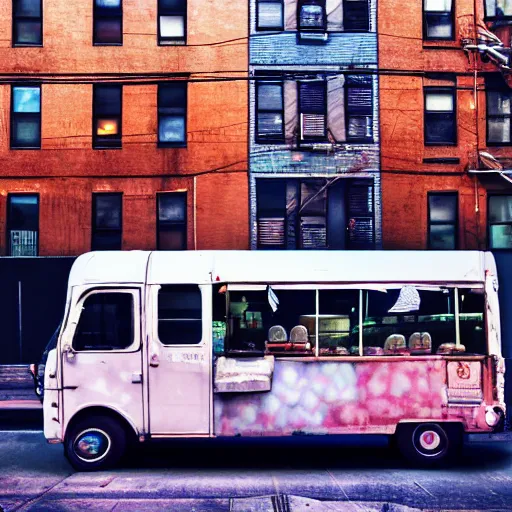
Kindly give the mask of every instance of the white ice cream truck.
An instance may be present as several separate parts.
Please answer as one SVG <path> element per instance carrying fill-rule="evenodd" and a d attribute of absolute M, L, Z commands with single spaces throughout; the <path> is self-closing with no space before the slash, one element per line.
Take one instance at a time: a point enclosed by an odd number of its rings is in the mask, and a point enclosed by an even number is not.
<path fill-rule="evenodd" d="M 75 468 L 86 471 L 115 465 L 132 440 L 142 442 L 155 438 L 367 433 L 394 435 L 402 452 L 412 459 L 427 462 L 442 460 L 459 446 L 464 432 L 492 432 L 502 428 L 504 412 L 504 365 L 501 353 L 496 267 L 490 252 L 404 252 L 236 251 L 156 252 L 90 252 L 77 258 L 70 273 L 64 319 L 47 358 L 44 380 L 44 435 L 50 443 L 64 443 L 65 453 Z"/>

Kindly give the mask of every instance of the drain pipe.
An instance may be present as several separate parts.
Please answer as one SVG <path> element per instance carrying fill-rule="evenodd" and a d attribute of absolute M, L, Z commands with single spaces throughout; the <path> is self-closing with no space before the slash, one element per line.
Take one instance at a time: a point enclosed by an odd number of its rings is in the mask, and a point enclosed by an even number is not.
<path fill-rule="evenodd" d="M 197 195 L 196 191 L 197 187 L 197 176 L 194 176 L 193 181 L 193 215 L 194 229 L 194 250 L 197 250 Z"/>

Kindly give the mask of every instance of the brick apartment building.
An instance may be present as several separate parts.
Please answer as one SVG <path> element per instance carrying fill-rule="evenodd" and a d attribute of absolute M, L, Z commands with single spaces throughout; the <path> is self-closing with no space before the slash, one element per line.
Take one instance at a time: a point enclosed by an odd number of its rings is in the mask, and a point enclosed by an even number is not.
<path fill-rule="evenodd" d="M 511 13 L 497 0 L 481 1 L 423 0 L 397 8 L 394 0 L 364 0 L 256 0 L 234 4 L 229 8 L 199 0 L 164 0 L 141 4 L 128 0 L 94 0 L 93 5 L 65 1 L 15 0 L 0 7 L 1 124 L 0 151 L 0 255 L 76 255 L 91 249 L 185 249 L 302 248 L 467 249 L 502 248 L 512 246 L 512 192 L 506 179 L 511 153 L 510 90 L 492 31 L 509 47 Z M 470 48 L 483 40 L 490 52 Z"/>
<path fill-rule="evenodd" d="M 381 246 L 381 219 L 379 153 L 379 142 L 376 16 L 376 2 L 369 0 L 250 0 L 250 136 L 250 220 L 252 249 L 375 249 Z"/>
<path fill-rule="evenodd" d="M 502 14 L 500 0 L 474 2 L 469 0 L 426 0 L 401 4 L 397 10 L 395 0 L 380 0 L 379 5 L 379 46 L 383 223 L 383 249 L 512 249 L 512 186 L 507 175 L 512 155 L 510 127 L 512 90 L 506 84 L 508 73 L 502 65 L 507 58 L 492 34 L 498 34 L 506 47 L 510 47 L 510 31 L 507 25 L 512 18 Z M 480 51 L 475 51 L 475 44 L 481 44 Z"/>
<path fill-rule="evenodd" d="M 0 5 L 0 255 L 24 256 L 77 255 L 92 249 L 241 249 L 249 248 L 247 154 L 247 3 L 234 1 L 227 10 L 222 3 L 197 0 L 155 0 L 151 2 L 120 0 L 69 1 L 15 0 Z"/>

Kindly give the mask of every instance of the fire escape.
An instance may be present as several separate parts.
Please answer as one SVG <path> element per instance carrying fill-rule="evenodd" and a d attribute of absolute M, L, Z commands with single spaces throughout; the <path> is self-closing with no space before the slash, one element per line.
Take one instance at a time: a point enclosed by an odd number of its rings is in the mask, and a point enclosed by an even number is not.
<path fill-rule="evenodd" d="M 462 39 L 463 50 L 469 55 L 473 54 L 475 81 L 474 85 L 476 102 L 477 89 L 478 55 L 483 64 L 491 63 L 500 71 L 504 81 L 512 91 L 512 10 L 508 6 L 507 0 L 485 0 L 487 9 L 495 7 L 493 13 L 486 12 L 486 22 L 480 21 L 477 16 L 476 3 L 475 1 L 475 37 L 470 39 Z M 489 151 L 482 151 L 477 147 L 475 162 L 477 167 L 468 171 L 473 174 L 498 174 L 508 182 L 512 184 L 512 168 Z"/>

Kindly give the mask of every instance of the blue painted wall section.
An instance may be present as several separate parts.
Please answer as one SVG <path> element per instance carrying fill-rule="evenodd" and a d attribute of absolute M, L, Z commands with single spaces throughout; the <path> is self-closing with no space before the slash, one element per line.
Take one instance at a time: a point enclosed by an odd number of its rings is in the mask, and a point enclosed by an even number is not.
<path fill-rule="evenodd" d="M 276 34 L 251 35 L 250 42 L 250 65 L 278 66 L 299 65 L 316 65 L 321 66 L 334 64 L 347 67 L 372 64 L 377 65 L 377 35 L 373 33 L 329 33 L 327 41 L 321 45 L 297 44 L 297 36 L 295 32 L 284 32 Z"/>
<path fill-rule="evenodd" d="M 302 147 L 295 141 L 278 144 L 256 142 L 256 83 L 251 80 L 249 89 L 250 115 L 250 166 L 250 214 L 251 248 L 257 249 L 257 224 L 256 179 L 261 178 L 329 178 L 336 177 L 373 179 L 374 205 L 374 237 L 376 250 L 382 247 L 381 224 L 380 152 L 379 135 L 379 86 L 377 72 L 378 61 L 376 23 L 376 0 L 369 0 L 369 32 L 345 32 L 339 31 L 327 32 L 326 42 L 308 44 L 300 41 L 297 30 L 274 31 L 256 31 L 256 0 L 250 0 L 250 75 L 284 74 L 287 80 L 294 76 L 326 76 L 368 74 L 372 76 L 373 121 L 372 119 L 373 143 L 358 143 L 344 142 L 311 144 L 306 148 Z"/>

